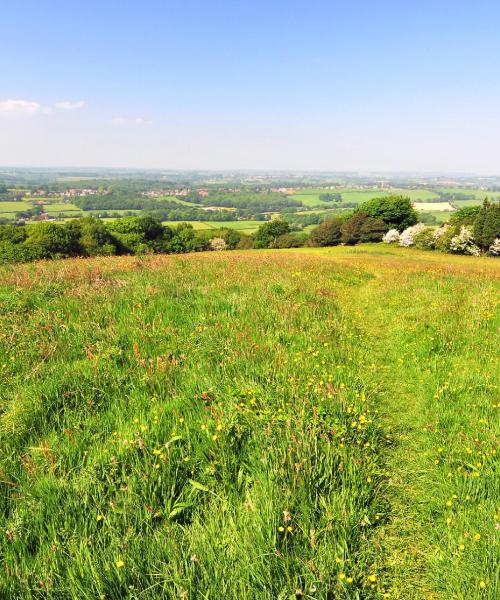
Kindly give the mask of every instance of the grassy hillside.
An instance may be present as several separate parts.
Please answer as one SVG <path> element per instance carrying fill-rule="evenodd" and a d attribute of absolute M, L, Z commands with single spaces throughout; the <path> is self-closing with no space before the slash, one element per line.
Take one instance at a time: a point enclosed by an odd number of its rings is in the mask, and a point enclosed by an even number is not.
<path fill-rule="evenodd" d="M 496 362 L 500 260 L 460 257 L 377 246 L 320 250 L 264 251 L 68 260 L 1 268 L 0 281 L 0 598 L 129 598 L 348 599 L 375 598 L 492 599 L 498 597 L 498 495 L 494 484 L 498 398 Z"/>

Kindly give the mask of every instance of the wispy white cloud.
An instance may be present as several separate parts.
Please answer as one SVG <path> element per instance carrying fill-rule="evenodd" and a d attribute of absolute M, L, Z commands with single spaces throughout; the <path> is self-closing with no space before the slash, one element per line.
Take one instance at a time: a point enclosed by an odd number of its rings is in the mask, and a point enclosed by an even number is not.
<path fill-rule="evenodd" d="M 55 108 L 60 110 L 71 111 L 76 110 L 82 108 L 86 105 L 86 102 L 82 100 L 78 100 L 80 101 L 60 101 L 55 103 L 54 106 Z"/>
<path fill-rule="evenodd" d="M 152 121 L 146 119 L 142 117 L 133 117 L 129 118 L 123 117 L 116 117 L 111 120 L 111 124 L 120 126 L 121 125 L 125 126 L 128 125 L 147 126 L 152 125 Z"/>
<path fill-rule="evenodd" d="M 0 100 L 0 116 L 12 117 L 19 116 L 31 116 L 40 112 L 42 108 L 41 104 L 39 102 L 21 99 L 8 99 L 6 100 Z"/>
<path fill-rule="evenodd" d="M 37 101 L 21 99 L 7 99 L 5 100 L 0 100 L 0 116 L 9 117 L 32 116 L 39 114 L 50 114 L 56 111 L 73 111 L 83 108 L 86 104 L 84 100 L 74 101 L 59 101 L 54 103 L 53 106 L 45 106 Z"/>

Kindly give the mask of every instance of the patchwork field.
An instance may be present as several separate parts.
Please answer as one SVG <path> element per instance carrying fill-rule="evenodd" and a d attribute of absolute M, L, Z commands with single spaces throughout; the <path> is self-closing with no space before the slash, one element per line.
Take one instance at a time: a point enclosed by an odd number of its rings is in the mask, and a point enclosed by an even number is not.
<path fill-rule="evenodd" d="M 0 598 L 105 598 L 372 599 L 498 599 L 498 489 L 494 479 L 497 465 L 499 300 L 500 261 L 367 245 L 320 250 L 259 251 L 67 260 L 0 268 Z"/>

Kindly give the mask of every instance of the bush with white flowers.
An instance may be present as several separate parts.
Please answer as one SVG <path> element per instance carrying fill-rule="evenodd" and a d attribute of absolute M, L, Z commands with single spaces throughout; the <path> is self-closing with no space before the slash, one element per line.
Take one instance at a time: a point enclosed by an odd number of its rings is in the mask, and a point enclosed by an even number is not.
<path fill-rule="evenodd" d="M 476 256 L 480 256 L 480 248 L 475 244 L 471 226 L 462 226 L 459 233 L 452 238 L 450 242 L 450 251 L 454 253 L 471 255 Z"/>
<path fill-rule="evenodd" d="M 496 238 L 493 242 L 489 248 L 489 253 L 494 256 L 500 256 L 500 238 Z"/>
<path fill-rule="evenodd" d="M 433 239 L 436 243 L 438 239 L 449 230 L 450 226 L 447 224 L 445 224 L 433 230 Z"/>
<path fill-rule="evenodd" d="M 400 235 L 397 229 L 391 229 L 383 236 L 382 241 L 385 243 L 389 243 L 387 244 L 398 242 L 400 238 Z"/>
<path fill-rule="evenodd" d="M 222 238 L 218 237 L 216 237 L 209 240 L 209 243 L 211 250 L 218 251 L 222 251 L 227 249 L 227 245 L 226 241 Z"/>
<path fill-rule="evenodd" d="M 399 245 L 405 247 L 409 247 L 413 245 L 414 241 L 414 237 L 419 233 L 426 229 L 426 225 L 422 223 L 417 224 L 409 227 L 402 232 L 399 237 Z"/>

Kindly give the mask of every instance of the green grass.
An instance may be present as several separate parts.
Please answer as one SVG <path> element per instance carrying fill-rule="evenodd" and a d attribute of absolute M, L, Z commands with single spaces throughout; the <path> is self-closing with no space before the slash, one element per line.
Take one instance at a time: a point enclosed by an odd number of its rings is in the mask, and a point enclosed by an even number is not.
<path fill-rule="evenodd" d="M 464 188 L 436 188 L 436 190 L 446 194 L 452 194 L 457 193 L 461 194 L 474 195 L 477 200 L 483 201 L 487 197 L 495 197 L 500 196 L 500 192 L 490 192 L 483 190 Z"/>
<path fill-rule="evenodd" d="M 454 214 L 452 211 L 425 211 L 417 213 L 419 214 L 427 214 L 434 215 L 436 218 L 437 223 L 443 223 L 449 221 L 450 217 Z"/>
<path fill-rule="evenodd" d="M 369 599 L 374 598 L 493 599 L 498 597 L 495 526 L 499 497 L 494 484 L 498 326 L 497 302 L 500 265 L 495 259 L 460 257 L 375 245 L 318 250 L 225 252 L 178 256 L 122 257 L 58 261 L 0 268 L 0 598 L 108 598 Z"/>
<path fill-rule="evenodd" d="M 483 204 L 484 198 L 483 199 L 475 198 L 477 199 L 463 200 L 456 200 L 452 202 L 459 208 L 459 209 L 474 206 L 480 206 Z"/>
<path fill-rule="evenodd" d="M 248 234 L 253 233 L 264 223 L 261 221 L 185 221 L 193 226 L 194 229 L 201 230 L 227 228 L 238 230 Z M 162 224 L 175 227 L 181 223 L 181 221 L 166 221 Z"/>
<path fill-rule="evenodd" d="M 82 210 L 77 206 L 73 204 L 69 203 L 59 202 L 49 203 L 44 206 L 44 211 L 48 213 L 61 212 L 82 212 Z"/>
<path fill-rule="evenodd" d="M 313 189 L 301 190 L 296 194 L 290 196 L 295 200 L 301 201 L 306 206 L 312 207 L 319 206 L 328 206 L 334 208 L 335 202 L 325 202 L 319 199 L 319 195 L 323 193 L 340 193 L 342 196 L 342 202 L 359 204 L 374 198 L 390 195 L 390 194 L 407 196 L 414 201 L 418 200 L 427 201 L 438 197 L 437 193 L 427 190 L 415 190 L 394 188 L 388 189 L 365 189 L 339 188 L 334 190 L 320 189 Z"/>
<path fill-rule="evenodd" d="M 0 213 L 4 214 L 9 213 L 13 213 L 25 211 L 33 208 L 32 204 L 25 202 L 21 201 L 17 202 L 11 201 L 0 201 Z"/>

